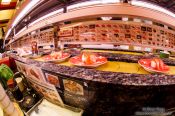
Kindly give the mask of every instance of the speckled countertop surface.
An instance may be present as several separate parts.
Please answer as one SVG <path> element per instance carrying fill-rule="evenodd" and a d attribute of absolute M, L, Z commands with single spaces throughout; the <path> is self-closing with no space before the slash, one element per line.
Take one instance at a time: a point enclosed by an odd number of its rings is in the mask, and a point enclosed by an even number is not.
<path fill-rule="evenodd" d="M 9 55 L 13 58 L 22 62 L 29 64 L 35 65 L 42 68 L 44 70 L 46 70 L 52 72 L 57 73 L 61 75 L 70 76 L 68 77 L 73 78 L 83 80 L 93 81 L 105 83 L 118 84 L 126 85 L 143 86 L 151 86 L 166 85 L 170 85 L 175 84 L 175 75 L 155 74 L 138 74 L 126 73 L 114 72 L 104 71 L 100 71 L 93 69 L 89 69 L 76 67 L 72 67 L 60 65 L 52 63 L 41 62 L 30 59 L 24 58 L 17 56 L 13 55 Z M 117 61 L 121 61 L 136 62 L 141 58 L 146 58 L 155 57 L 153 56 L 143 56 L 119 54 L 101 53 L 99 54 L 105 56 L 108 58 L 108 59 Z M 174 65 L 175 63 L 175 61 L 168 59 L 162 59 L 165 60 L 165 63 L 169 62 L 169 65 Z"/>

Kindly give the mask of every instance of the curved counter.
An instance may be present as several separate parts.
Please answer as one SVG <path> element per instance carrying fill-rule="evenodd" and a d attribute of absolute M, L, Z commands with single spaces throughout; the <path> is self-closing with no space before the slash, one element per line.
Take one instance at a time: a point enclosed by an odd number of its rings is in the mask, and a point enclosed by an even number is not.
<path fill-rule="evenodd" d="M 174 91 L 175 87 L 175 75 L 155 74 L 140 74 L 128 73 L 116 72 L 104 71 L 93 69 L 89 69 L 62 65 L 52 63 L 48 63 L 34 60 L 20 57 L 19 56 L 11 55 L 11 57 L 18 61 L 28 64 L 36 66 L 41 68 L 44 73 L 55 75 L 59 78 L 61 84 L 61 88 L 57 88 L 58 92 L 66 105 L 77 107 L 85 110 L 84 115 L 107 115 L 105 116 L 122 115 L 129 116 L 134 114 L 138 111 L 142 111 L 142 109 L 146 107 L 150 107 L 154 109 L 155 107 L 159 107 L 165 109 L 165 111 L 170 110 L 175 106 L 175 101 L 174 99 L 175 95 Z M 64 80 L 70 80 L 79 84 L 83 86 L 83 94 L 72 93 L 67 91 L 64 85 Z M 110 59 L 109 55 L 115 57 L 115 61 L 122 61 L 122 54 L 99 53 L 106 56 Z M 136 63 L 137 57 L 146 57 L 139 55 L 129 55 L 134 58 L 126 57 Z M 170 62 L 174 65 L 174 60 L 163 59 Z M 117 60 L 116 56 L 113 55 L 119 55 Z M 127 54 L 123 54 L 124 57 Z M 127 62 L 127 59 L 123 60 Z M 76 54 L 72 54 L 73 56 Z"/>

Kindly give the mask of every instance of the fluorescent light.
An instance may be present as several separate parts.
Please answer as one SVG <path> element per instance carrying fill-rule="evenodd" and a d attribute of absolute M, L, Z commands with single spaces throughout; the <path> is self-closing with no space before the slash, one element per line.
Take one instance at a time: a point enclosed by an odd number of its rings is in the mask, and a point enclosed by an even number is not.
<path fill-rule="evenodd" d="M 93 1 L 88 1 L 76 4 L 68 6 L 67 8 L 68 10 L 77 8 L 82 7 L 93 5 L 103 4 L 112 3 L 118 3 L 121 1 L 119 0 L 97 0 Z"/>
<path fill-rule="evenodd" d="M 159 11 L 164 13 L 175 18 L 175 14 L 172 12 L 164 8 L 150 3 L 146 2 L 133 0 L 132 2 L 131 0 L 131 4 L 137 6 L 139 6 L 151 9 Z"/>
<path fill-rule="evenodd" d="M 102 20 L 107 21 L 112 19 L 112 17 L 101 17 Z"/>
<path fill-rule="evenodd" d="M 128 17 L 123 17 L 122 20 L 124 21 L 128 21 L 129 20 Z"/>
<path fill-rule="evenodd" d="M 41 1 L 42 0 L 31 0 L 30 4 L 29 2 L 28 4 L 19 14 L 15 19 L 12 24 L 11 29 L 9 29 L 5 37 L 5 41 L 6 39 L 9 35 L 12 29 L 13 28 L 17 25 L 20 20 L 32 9 L 37 3 Z"/>
<path fill-rule="evenodd" d="M 18 33 L 13 36 L 16 36 L 20 34 L 20 33 L 27 29 L 26 26 L 25 27 L 21 29 Z"/>
<path fill-rule="evenodd" d="M 77 4 L 71 5 L 67 7 L 68 10 L 81 7 L 93 5 L 102 3 L 100 2 L 102 1 L 88 1 L 86 2 L 79 3 Z"/>
<path fill-rule="evenodd" d="M 12 28 L 16 26 L 19 21 L 31 10 L 40 0 L 32 0 L 20 13 L 15 19 L 12 25 Z"/>
<path fill-rule="evenodd" d="M 120 2 L 120 0 L 102 0 L 102 3 L 115 3 Z"/>
<path fill-rule="evenodd" d="M 10 28 L 7 32 L 5 37 L 6 39 L 9 35 L 12 29 Z"/>
<path fill-rule="evenodd" d="M 5 37 L 3 44 L 3 48 L 5 45 L 5 41 L 6 39 L 9 35 L 12 29 L 10 28 L 7 32 L 5 36 Z"/>
<path fill-rule="evenodd" d="M 134 18 L 133 21 L 136 22 L 141 22 L 141 19 L 137 18 Z"/>
<path fill-rule="evenodd" d="M 36 20 L 29 24 L 29 26 L 31 26 L 42 20 L 43 20 L 56 14 L 61 13 L 63 12 L 63 8 L 60 9 L 55 11 L 54 11 Z"/>
<path fill-rule="evenodd" d="M 10 4 L 11 0 L 2 0 L 1 3 L 2 5 L 6 5 Z"/>

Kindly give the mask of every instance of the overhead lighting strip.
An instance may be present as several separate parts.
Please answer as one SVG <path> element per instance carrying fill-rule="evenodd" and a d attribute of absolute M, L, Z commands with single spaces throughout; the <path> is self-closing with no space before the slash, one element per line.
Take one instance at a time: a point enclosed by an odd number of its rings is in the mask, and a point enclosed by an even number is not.
<path fill-rule="evenodd" d="M 33 7 L 37 5 L 37 3 L 41 0 L 32 0 L 20 13 L 15 19 L 13 23 L 12 24 L 12 28 L 17 25 L 18 22 L 30 11 Z"/>
<path fill-rule="evenodd" d="M 18 33 L 13 36 L 16 36 L 20 34 L 20 33 L 27 29 L 26 26 L 25 27 L 21 29 Z"/>
<path fill-rule="evenodd" d="M 68 6 L 67 9 L 69 10 L 82 7 L 94 5 L 103 4 L 114 3 L 118 3 L 121 1 L 119 0 L 95 0 L 93 1 L 88 1 L 80 3 L 79 3 L 72 5 Z"/>
<path fill-rule="evenodd" d="M 23 9 L 15 19 L 13 23 L 12 24 L 11 29 L 9 29 L 5 37 L 5 41 L 9 35 L 11 32 L 11 31 L 19 22 L 27 13 L 33 9 L 33 6 L 34 8 L 37 4 L 38 3 L 42 1 L 40 0 L 31 0 L 29 4 Z"/>
<path fill-rule="evenodd" d="M 29 27 L 33 25 L 42 20 L 47 19 L 47 18 L 60 13 L 63 13 L 63 8 L 60 9 L 55 11 L 54 11 L 42 17 L 41 17 L 38 19 L 34 21 L 28 25 Z"/>
<path fill-rule="evenodd" d="M 131 5 L 143 7 L 151 9 L 156 10 L 160 12 L 164 13 L 174 18 L 175 18 L 175 14 L 172 12 L 164 8 L 157 5 L 156 5 L 146 2 L 134 0 L 132 2 L 131 0 Z"/>

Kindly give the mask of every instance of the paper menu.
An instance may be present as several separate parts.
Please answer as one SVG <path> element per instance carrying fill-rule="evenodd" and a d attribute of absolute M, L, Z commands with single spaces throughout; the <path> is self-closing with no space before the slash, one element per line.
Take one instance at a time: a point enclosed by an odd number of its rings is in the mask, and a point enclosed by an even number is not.
<path fill-rule="evenodd" d="M 64 104 L 61 98 L 54 85 L 47 83 L 37 81 L 32 79 L 33 78 L 28 78 L 28 80 L 33 88 L 38 92 L 43 95 L 46 99 L 53 103 L 63 106 Z"/>
<path fill-rule="evenodd" d="M 18 71 L 21 72 L 26 76 L 27 76 L 27 73 L 26 64 L 15 60 L 15 61 L 17 68 Z"/>
<path fill-rule="evenodd" d="M 30 65 L 17 61 L 15 61 L 15 62 L 17 66 L 18 71 L 23 73 L 27 78 L 31 78 L 38 81 L 45 82 L 46 82 L 45 79 L 44 75 L 40 67 L 36 67 L 35 65 Z"/>
<path fill-rule="evenodd" d="M 37 81 L 46 82 L 43 72 L 40 67 L 37 67 L 33 65 L 26 65 L 27 73 L 27 78 L 32 78 Z"/>

